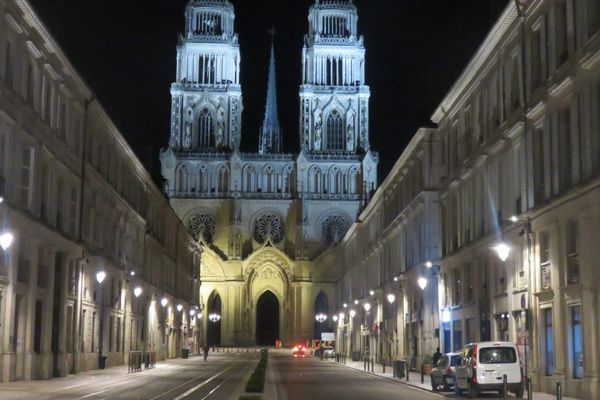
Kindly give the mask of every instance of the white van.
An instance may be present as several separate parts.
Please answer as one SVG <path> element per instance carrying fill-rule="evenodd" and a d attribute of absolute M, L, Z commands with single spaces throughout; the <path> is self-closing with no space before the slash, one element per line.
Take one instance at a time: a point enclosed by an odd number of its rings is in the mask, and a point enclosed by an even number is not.
<path fill-rule="evenodd" d="M 507 376 L 508 389 L 518 398 L 522 398 L 524 393 L 524 382 L 519 355 L 515 343 L 509 342 L 481 342 L 465 345 L 461 352 L 459 362 L 455 372 L 457 393 L 467 392 L 470 397 L 476 397 L 483 391 L 498 391 L 502 396 L 503 390 L 503 375 Z"/>

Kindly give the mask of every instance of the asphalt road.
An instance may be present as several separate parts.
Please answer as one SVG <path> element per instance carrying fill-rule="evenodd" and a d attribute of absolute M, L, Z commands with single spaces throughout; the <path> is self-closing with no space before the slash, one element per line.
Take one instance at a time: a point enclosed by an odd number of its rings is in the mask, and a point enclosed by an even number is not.
<path fill-rule="evenodd" d="M 392 399 L 425 400 L 466 399 L 451 393 L 440 393 L 434 394 L 421 389 L 387 379 L 373 376 L 366 373 L 315 358 L 294 358 L 282 352 L 271 353 L 271 359 L 276 381 L 278 400 L 294 400 L 317 399 L 333 400 L 338 399 L 367 400 L 387 400 Z M 482 394 L 481 399 L 499 399 L 498 394 Z"/>
<path fill-rule="evenodd" d="M 258 354 L 246 353 L 235 354 L 211 353 L 207 362 L 203 361 L 201 357 L 194 357 L 185 360 L 179 359 L 160 364 L 158 368 L 139 373 L 129 374 L 123 368 L 94 372 L 48 381 L 17 382 L 8 384 L 0 384 L 0 400 L 11 399 L 60 400 L 104 400 L 229 400 L 256 366 L 259 358 Z"/>

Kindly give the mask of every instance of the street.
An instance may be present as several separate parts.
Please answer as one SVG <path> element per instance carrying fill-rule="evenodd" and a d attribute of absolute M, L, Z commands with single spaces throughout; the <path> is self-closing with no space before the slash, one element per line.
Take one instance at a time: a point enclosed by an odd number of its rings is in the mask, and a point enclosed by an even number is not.
<path fill-rule="evenodd" d="M 85 399 L 96 400 L 237 400 L 250 374 L 256 366 L 259 358 L 254 348 L 248 354 L 244 351 L 237 353 L 210 353 L 207 363 L 200 356 L 187 359 L 176 359 L 159 363 L 155 369 L 129 374 L 126 367 L 119 367 L 98 371 L 91 371 L 76 375 L 44 381 L 24 381 L 0 384 L 0 400 L 81 400 Z M 454 393 L 432 393 L 401 382 L 368 374 L 358 370 L 329 361 L 311 357 L 294 359 L 288 349 L 270 351 L 270 361 L 267 376 L 267 386 L 263 398 L 268 400 L 339 399 L 408 399 L 412 400 L 459 399 Z M 498 394 L 482 394 L 481 399 L 499 399 Z"/>
<path fill-rule="evenodd" d="M 276 352 L 271 355 L 271 364 L 274 369 L 277 386 L 278 400 L 325 399 L 329 400 L 340 399 L 367 399 L 371 400 L 396 399 L 424 400 L 457 399 L 462 398 L 452 393 L 441 393 L 435 394 L 401 383 L 371 375 L 327 361 L 322 361 L 317 358 L 294 358 L 284 352 Z M 499 399 L 498 393 L 486 393 L 481 395 L 480 399 Z"/>
<path fill-rule="evenodd" d="M 171 360 L 165 363 L 159 363 L 157 368 L 138 373 L 128 374 L 126 367 L 113 368 L 102 371 L 93 371 L 74 376 L 46 381 L 29 381 L 0 384 L 0 400 L 27 399 L 45 400 L 98 399 L 131 400 L 135 399 L 152 400 L 228 400 L 236 391 L 247 376 L 256 366 L 259 354 L 251 353 L 211 353 L 206 363 L 201 357 Z"/>

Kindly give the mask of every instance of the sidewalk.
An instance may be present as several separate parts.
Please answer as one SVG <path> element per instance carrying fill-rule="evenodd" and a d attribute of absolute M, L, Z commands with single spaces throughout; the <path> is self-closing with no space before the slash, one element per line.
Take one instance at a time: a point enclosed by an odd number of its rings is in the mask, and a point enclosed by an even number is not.
<path fill-rule="evenodd" d="M 347 360 L 346 364 L 341 364 L 330 359 L 329 362 L 345 367 L 350 368 L 382 378 L 389 379 L 400 383 L 409 385 L 433 393 L 431 387 L 429 375 L 424 375 L 424 383 L 421 383 L 421 376 L 420 372 L 410 372 L 408 381 L 405 377 L 401 379 L 395 378 L 393 375 L 393 366 L 386 366 L 384 374 L 383 369 L 383 365 L 375 363 L 373 372 L 367 371 L 364 370 L 364 363 L 361 361 L 353 361 Z M 532 396 L 534 400 L 556 400 L 556 396 L 550 394 L 538 392 L 534 392 Z M 563 396 L 562 400 L 579 400 L 577 399 Z M 439 396 L 443 396 L 448 393 L 441 392 Z M 509 392 L 509 397 L 515 398 L 513 394 Z M 526 399 L 526 393 L 524 397 Z"/>

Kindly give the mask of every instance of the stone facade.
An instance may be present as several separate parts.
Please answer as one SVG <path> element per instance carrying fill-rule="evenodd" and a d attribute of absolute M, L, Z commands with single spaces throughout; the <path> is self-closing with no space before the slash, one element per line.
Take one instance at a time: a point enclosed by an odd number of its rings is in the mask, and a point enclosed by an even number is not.
<path fill-rule="evenodd" d="M 337 310 L 344 312 L 355 298 L 361 303 L 385 304 L 386 294 L 402 294 L 390 314 L 374 312 L 375 327 L 370 329 L 371 340 L 379 344 L 375 351 L 378 358 L 393 356 L 416 359 L 416 367 L 438 345 L 445 351 L 456 350 L 469 341 L 508 340 L 518 343 L 525 370 L 532 379 L 534 390 L 553 392 L 556 379 L 562 382 L 564 395 L 585 399 L 600 397 L 598 353 L 600 340 L 598 250 L 600 138 L 600 122 L 597 110 L 600 106 L 600 6 L 596 0 L 533 0 L 511 2 L 462 74 L 431 117 L 437 127 L 430 136 L 441 151 L 431 160 L 431 195 L 437 199 L 430 211 L 425 229 L 438 235 L 422 237 L 423 225 L 409 226 L 409 237 L 423 239 L 410 248 L 390 256 L 385 249 L 389 232 L 387 215 L 407 221 L 404 203 L 399 206 L 390 193 L 390 184 L 411 168 L 394 169 L 342 244 L 338 259 L 345 259 L 345 274 L 338 286 Z M 430 277 L 420 299 L 416 276 Z M 409 146 L 398 163 L 413 157 L 414 147 Z M 351 245 L 360 231 L 366 232 L 361 246 Z M 403 181 L 400 191 L 413 193 L 410 180 Z M 345 324 L 338 324 L 338 333 L 349 335 Z M 352 335 L 359 335 L 358 310 Z M 436 286 L 437 295 L 428 295 L 431 283 Z M 386 315 L 396 315 L 396 321 L 386 324 Z M 431 251 L 431 241 L 439 240 L 436 251 Z M 396 334 L 395 349 L 389 333 Z"/>
<path fill-rule="evenodd" d="M 107 357 L 106 366 L 121 365 L 127 361 L 127 352 L 137 350 L 157 351 L 158 358 L 177 357 L 182 347 L 198 345 L 198 319 L 190 316 L 198 305 L 200 247 L 191 238 L 173 210 L 100 105 L 27 3 L 14 0 L 0 0 L 0 188 L 3 201 L 0 205 L 0 223 L 4 232 L 9 231 L 15 236 L 12 245 L 0 255 L 0 381 L 43 379 L 99 368 L 99 356 Z M 165 308 L 158 304 L 163 297 L 170 301 Z M 96 278 L 100 271 L 105 277 L 101 284 Z"/>
<path fill-rule="evenodd" d="M 310 7 L 309 30 L 302 53 L 303 79 L 300 89 L 299 154 L 281 154 L 280 149 L 282 133 L 278 124 L 275 82 L 275 55 L 272 49 L 265 117 L 257 153 L 240 153 L 242 94 L 239 78 L 240 58 L 238 40 L 233 28 L 234 8 L 228 1 L 190 1 L 186 10 L 186 29 L 177 49 L 177 78 L 171 89 L 173 101 L 171 143 L 161 156 L 163 174 L 171 204 L 190 230 L 205 247 L 201 297 L 208 314 L 218 314 L 223 318 L 217 323 L 205 322 L 209 341 L 227 345 L 256 343 L 261 328 L 256 326 L 259 300 L 265 293 L 274 295 L 277 300 L 279 326 L 275 330 L 275 337 L 286 343 L 313 338 L 315 334 L 314 310 L 329 312 L 334 298 L 336 271 L 318 267 L 333 244 L 339 243 L 376 186 L 378 156 L 369 146 L 369 87 L 365 85 L 364 41 L 357 33 L 357 9 L 351 2 L 321 1 Z M 317 307 L 317 298 L 324 299 Z"/>

